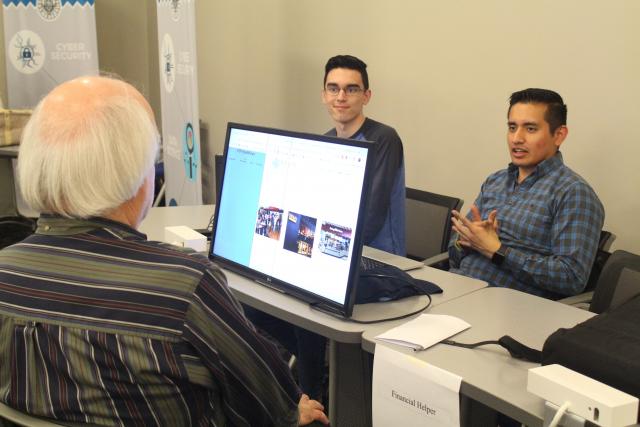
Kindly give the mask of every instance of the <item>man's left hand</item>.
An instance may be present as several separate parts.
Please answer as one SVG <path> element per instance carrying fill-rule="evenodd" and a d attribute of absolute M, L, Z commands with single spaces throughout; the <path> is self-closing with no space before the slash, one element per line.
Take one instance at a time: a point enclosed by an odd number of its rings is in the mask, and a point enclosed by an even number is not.
<path fill-rule="evenodd" d="M 479 210 L 476 205 L 472 205 L 471 210 L 471 219 L 466 218 L 457 211 L 452 211 L 452 227 L 454 231 L 458 233 L 458 241 L 461 246 L 475 250 L 490 259 L 496 251 L 500 248 L 501 244 L 498 235 L 498 222 L 496 218 L 497 214 L 496 210 L 490 212 L 487 220 L 482 220 Z"/>

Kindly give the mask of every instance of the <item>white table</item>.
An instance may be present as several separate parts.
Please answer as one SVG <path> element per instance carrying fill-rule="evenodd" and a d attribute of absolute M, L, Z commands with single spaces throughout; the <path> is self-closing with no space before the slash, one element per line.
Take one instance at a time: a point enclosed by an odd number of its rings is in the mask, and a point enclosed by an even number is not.
<path fill-rule="evenodd" d="M 370 359 L 362 350 L 362 334 L 369 329 L 389 322 L 371 325 L 361 324 L 334 317 L 311 308 L 308 303 L 266 287 L 235 273 L 225 270 L 230 288 L 239 301 L 250 306 L 293 324 L 317 333 L 327 338 L 330 344 L 330 396 L 329 409 L 332 425 L 345 426 L 370 426 L 370 386 L 368 378 Z M 197 206 L 161 207 L 152 208 L 140 229 L 151 239 L 162 240 L 164 235 L 164 226 L 185 225 L 195 228 L 205 228 L 214 209 L 213 205 Z M 437 284 L 444 290 L 443 294 L 433 296 L 432 308 L 487 286 L 485 282 L 426 267 L 410 272 L 415 277 L 431 281 Z M 411 297 L 399 301 L 354 306 L 353 319 L 368 320 L 391 317 L 414 311 L 426 305 L 427 297 Z"/>
<path fill-rule="evenodd" d="M 215 209 L 215 205 L 200 205 L 196 206 L 184 206 L 154 207 L 150 209 L 146 217 L 138 229 L 145 234 L 149 240 L 164 241 L 164 227 L 171 226 L 184 225 L 194 229 L 205 229 L 214 214 Z"/>
<path fill-rule="evenodd" d="M 352 322 L 347 319 L 340 319 L 311 308 L 309 304 L 298 299 L 271 289 L 230 271 L 225 271 L 230 288 L 241 302 L 278 318 L 326 337 L 329 341 L 330 369 L 329 411 L 333 425 L 362 426 L 370 425 L 370 386 L 369 382 L 370 358 L 362 352 L 361 346 L 362 334 L 372 328 L 385 328 L 386 322 L 371 325 Z M 477 291 L 487 286 L 485 282 L 426 267 L 412 272 L 413 276 L 429 280 L 439 285 L 444 290 L 443 294 L 433 296 L 432 307 L 436 307 L 470 293 Z M 352 318 L 360 320 L 368 320 L 392 317 L 415 311 L 426 304 L 427 298 L 422 296 L 407 298 L 399 301 L 361 305 L 355 305 Z"/>
<path fill-rule="evenodd" d="M 463 319 L 471 324 L 471 328 L 453 337 L 455 341 L 466 343 L 498 339 L 504 335 L 508 335 L 530 347 L 541 350 L 547 337 L 559 328 L 569 328 L 590 318 L 596 314 L 553 301 L 510 289 L 498 288 L 486 288 L 434 307 L 429 313 L 452 315 Z M 542 426 L 544 414 L 544 401 L 526 390 L 527 369 L 539 365 L 512 358 L 504 348 L 494 345 L 471 349 L 438 344 L 425 351 L 416 353 L 398 346 L 391 347 L 462 377 L 461 394 L 520 421 L 529 426 Z M 362 345 L 364 350 L 373 354 L 376 345 L 389 345 L 376 343 L 375 336 L 389 329 L 396 324 L 375 327 L 364 331 Z"/>
<path fill-rule="evenodd" d="M 19 157 L 18 156 L 19 150 L 20 145 L 12 145 L 8 146 L 4 146 L 0 147 L 0 157 L 15 158 Z"/>
<path fill-rule="evenodd" d="M 15 182 L 14 177 L 14 169 L 13 164 L 18 155 L 19 149 L 19 145 L 17 145 L 0 147 L 0 191 L 4 195 L 0 200 L 0 216 L 12 216 L 17 215 L 20 211 L 18 207 Z"/>

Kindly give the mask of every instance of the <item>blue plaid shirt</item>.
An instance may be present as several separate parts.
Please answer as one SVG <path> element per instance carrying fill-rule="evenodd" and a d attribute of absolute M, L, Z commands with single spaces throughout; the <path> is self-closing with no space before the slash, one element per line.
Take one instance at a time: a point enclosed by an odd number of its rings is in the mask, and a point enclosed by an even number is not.
<path fill-rule="evenodd" d="M 490 212 L 496 208 L 499 225 L 498 235 L 506 252 L 504 261 L 499 267 L 476 251 L 456 248 L 454 244 L 458 234 L 453 234 L 449 247 L 451 272 L 484 280 L 493 286 L 508 287 L 552 299 L 578 294 L 584 289 L 596 254 L 598 242 L 604 219 L 604 209 L 596 194 L 583 178 L 564 165 L 560 151 L 555 156 L 540 163 L 532 174 L 521 183 L 517 184 L 518 168 L 512 164 L 506 169 L 493 174 L 485 181 L 475 202 L 485 220 Z"/>

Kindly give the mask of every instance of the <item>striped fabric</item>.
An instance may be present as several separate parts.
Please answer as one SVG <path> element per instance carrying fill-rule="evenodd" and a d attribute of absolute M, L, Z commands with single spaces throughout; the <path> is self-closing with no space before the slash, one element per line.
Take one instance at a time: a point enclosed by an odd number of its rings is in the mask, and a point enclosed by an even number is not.
<path fill-rule="evenodd" d="M 161 243 L 147 241 L 144 235 L 124 225 L 104 219 L 80 220 L 44 216 L 39 219 L 37 233 L 20 243 L 0 251 L 0 400 L 21 411 L 65 422 L 117 426 L 295 426 L 298 420 L 297 403 L 300 393 L 274 345 L 257 334 L 228 288 L 223 273 L 205 258 Z"/>
<path fill-rule="evenodd" d="M 555 156 L 540 163 L 534 172 L 521 183 L 517 184 L 518 168 L 513 165 L 490 176 L 485 182 L 475 203 L 484 219 L 495 208 L 499 225 L 498 235 L 506 250 L 505 261 L 499 266 L 495 265 L 487 258 L 475 252 L 457 250 L 454 244 L 457 234 L 452 235 L 449 251 L 452 272 L 481 279 L 494 286 L 508 287 L 552 299 L 580 293 L 586 284 L 593 264 L 604 219 L 604 209 L 596 194 L 582 178 L 563 164 L 562 156 L 559 151 Z"/>

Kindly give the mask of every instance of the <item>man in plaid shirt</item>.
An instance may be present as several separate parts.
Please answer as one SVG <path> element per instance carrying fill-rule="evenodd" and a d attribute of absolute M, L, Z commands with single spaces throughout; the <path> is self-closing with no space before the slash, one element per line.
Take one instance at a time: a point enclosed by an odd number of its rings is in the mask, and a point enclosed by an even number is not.
<path fill-rule="evenodd" d="M 452 221 L 454 233 L 449 248 L 451 272 L 486 280 L 491 286 L 508 287 L 552 299 L 578 294 L 583 291 L 593 264 L 604 219 L 604 209 L 595 192 L 583 178 L 564 165 L 559 148 L 569 134 L 566 124 L 567 108 L 559 94 L 547 89 L 525 89 L 511 95 L 508 113 L 508 145 L 511 161 L 508 167 L 489 176 L 482 186 L 478 196 L 466 217 L 454 211 Z"/>

